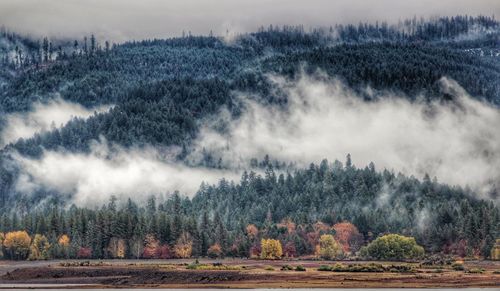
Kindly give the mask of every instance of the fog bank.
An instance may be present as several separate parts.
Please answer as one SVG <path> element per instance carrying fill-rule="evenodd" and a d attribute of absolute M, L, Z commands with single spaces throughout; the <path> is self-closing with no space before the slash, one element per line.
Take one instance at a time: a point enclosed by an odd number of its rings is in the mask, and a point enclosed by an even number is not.
<path fill-rule="evenodd" d="M 194 168 L 172 162 L 168 157 L 169 151 L 165 154 L 158 150 L 152 148 L 146 149 L 125 149 L 117 147 L 110 149 L 103 140 L 94 144 L 89 154 L 46 151 L 40 160 L 27 158 L 17 155 L 15 157 L 22 169 L 22 173 L 17 182 L 16 189 L 21 192 L 30 193 L 39 189 L 54 190 L 69 196 L 70 202 L 78 205 L 97 206 L 108 202 L 109 198 L 113 195 L 122 200 L 132 198 L 137 201 L 144 201 L 150 195 L 168 195 L 177 190 L 183 194 L 192 195 L 198 190 L 202 182 L 215 183 L 222 177 L 239 180 L 239 174 L 227 171 L 201 168 Z"/>
<path fill-rule="evenodd" d="M 352 156 L 354 163 L 363 167 L 373 161 L 378 169 L 387 168 L 421 178 L 427 173 L 432 177 L 436 176 L 440 182 L 471 187 L 485 195 L 493 189 L 500 189 L 500 132 L 497 127 L 500 122 L 500 110 L 472 98 L 454 81 L 444 78 L 440 81 L 443 91 L 455 97 L 453 102 L 436 101 L 430 104 L 422 102 L 411 102 L 406 98 L 387 94 L 377 101 L 367 102 L 336 80 L 320 81 L 314 78 L 303 77 L 296 81 L 290 82 L 277 78 L 275 83 L 288 94 L 290 103 L 286 110 L 262 105 L 243 96 L 248 111 L 240 118 L 232 121 L 227 115 L 219 114 L 221 120 L 229 125 L 229 134 L 221 134 L 207 126 L 202 129 L 191 158 L 195 160 L 200 158 L 202 148 L 222 158 L 227 166 L 244 164 L 254 157 L 261 158 L 266 154 L 280 161 L 297 162 L 299 166 L 307 167 L 310 162 L 320 162 L 324 157 L 331 161 L 338 159 L 342 161 L 349 152 Z"/>
<path fill-rule="evenodd" d="M 476 15 L 482 14 L 490 16 L 500 14 L 500 4 L 495 0 L 447 0 L 437 1 L 381 0 L 377 1 L 361 0 L 311 0 L 307 1 L 293 0 L 219 0 L 215 1 L 195 0 L 144 0 L 140 1 L 130 0 L 88 0 L 84 1 L 70 0 L 1 0 L 0 5 L 0 24 L 19 32 L 33 34 L 37 36 L 68 37 L 81 37 L 85 34 L 94 33 L 100 38 L 119 42 L 132 39 L 159 38 L 182 35 L 182 31 L 191 31 L 196 34 L 207 34 L 211 31 L 222 36 L 227 32 L 242 32 L 255 31 L 258 27 L 272 24 L 281 25 L 329 26 L 336 24 L 383 21 L 395 23 L 400 19 L 413 17 L 450 16 L 459 14 Z"/>

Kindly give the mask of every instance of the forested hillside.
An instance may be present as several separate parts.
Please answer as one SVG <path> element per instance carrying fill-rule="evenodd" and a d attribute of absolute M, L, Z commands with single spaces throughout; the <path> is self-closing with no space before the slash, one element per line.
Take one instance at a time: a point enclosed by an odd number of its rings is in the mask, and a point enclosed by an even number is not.
<path fill-rule="evenodd" d="M 52 257 L 171 257 L 184 243 L 192 246 L 192 256 L 206 256 L 211 246 L 218 250 L 218 255 L 249 256 L 260 253 L 260 238 L 279 239 L 290 256 L 314 255 L 321 234 L 340 234 L 347 228 L 354 241 L 343 240 L 345 252 L 354 255 L 361 246 L 386 233 L 397 233 L 413 237 L 427 251 L 487 257 L 500 233 L 500 214 L 497 181 L 490 181 L 487 194 L 466 186 L 446 185 L 430 178 L 398 173 L 399 169 L 375 168 L 374 163 L 356 168 L 348 157 L 345 163 L 325 161 L 305 169 L 291 161 L 274 161 L 275 157 L 257 156 L 241 165 L 228 166 L 231 158 L 216 160 L 203 147 L 201 159 L 189 159 L 201 149 L 192 144 L 209 124 L 221 135 L 230 134 L 229 124 L 250 109 L 249 100 L 267 108 L 285 109 L 292 100 L 271 80 L 276 76 L 293 81 L 304 75 L 318 74 L 339 81 L 367 102 L 375 102 L 389 95 L 404 96 L 406 101 L 430 103 L 428 115 L 432 116 L 435 104 L 448 104 L 461 97 L 444 90 L 440 84 L 443 76 L 454 80 L 471 96 L 495 111 L 500 104 L 500 25 L 494 18 L 458 16 L 425 20 L 409 19 L 394 25 L 383 23 L 362 23 L 355 25 L 339 25 L 307 31 L 302 27 L 271 27 L 233 37 L 186 35 L 178 38 L 146 40 L 115 44 L 90 36 L 76 40 L 29 39 L 3 29 L 0 39 L 0 133 L 16 121 L 55 100 L 76 104 L 90 111 L 104 104 L 111 109 L 85 117 L 75 116 L 63 124 L 56 124 L 29 137 L 8 141 L 0 153 L 0 233 L 25 229 L 29 235 L 39 234 L 56 247 L 51 250 Z M 41 161 L 47 152 L 95 158 L 117 167 L 115 148 L 122 150 L 168 151 L 168 158 L 156 158 L 161 162 L 208 172 L 214 169 L 243 174 L 239 182 L 221 178 L 219 184 L 203 183 L 196 194 L 169 191 L 151 193 L 146 191 L 126 201 L 113 197 L 108 205 L 72 205 L 77 187 L 69 184 L 61 188 L 40 185 L 25 171 L 23 161 Z M 94 149 L 97 142 L 110 146 L 111 150 L 103 153 Z M 470 114 L 459 101 L 452 111 Z M 225 114 L 230 122 L 212 124 L 214 119 Z M 498 153 L 485 151 L 476 155 L 483 157 Z"/>

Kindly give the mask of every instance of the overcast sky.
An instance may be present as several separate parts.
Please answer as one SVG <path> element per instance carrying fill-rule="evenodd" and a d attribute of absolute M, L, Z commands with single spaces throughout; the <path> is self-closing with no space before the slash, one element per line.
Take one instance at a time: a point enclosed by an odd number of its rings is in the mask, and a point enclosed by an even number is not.
<path fill-rule="evenodd" d="M 191 31 L 195 34 L 204 34 L 212 30 L 217 34 L 223 34 L 228 30 L 234 32 L 251 31 L 262 25 L 277 24 L 303 24 L 307 26 L 327 26 L 337 23 L 356 23 L 360 21 L 384 20 L 394 22 L 401 18 L 409 17 L 465 14 L 474 15 L 482 14 L 491 16 L 500 14 L 500 0 L 494 0 L 364 0 L 200 0 L 35 0 L 0 0 L 0 25 L 19 32 L 41 35 L 75 37 L 94 32 L 99 37 L 117 41 L 181 35 L 183 30 Z"/>

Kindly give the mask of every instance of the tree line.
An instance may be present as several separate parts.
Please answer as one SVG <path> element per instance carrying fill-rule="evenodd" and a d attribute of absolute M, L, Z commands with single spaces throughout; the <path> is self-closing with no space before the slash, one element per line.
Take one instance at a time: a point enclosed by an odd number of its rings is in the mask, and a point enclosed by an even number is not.
<path fill-rule="evenodd" d="M 163 199 L 152 196 L 142 206 L 131 200 L 119 201 L 113 196 L 108 204 L 96 209 L 75 206 L 65 207 L 52 201 L 42 204 L 35 210 L 17 205 L 21 211 L 0 215 L 0 232 L 7 234 L 18 231 L 26 231 L 25 240 L 29 237 L 38 245 L 55 247 L 48 252 L 49 257 L 130 258 L 213 257 L 231 256 L 238 257 L 296 257 L 301 256 L 334 257 L 364 255 L 379 259 L 388 259 L 382 247 L 395 244 L 404 258 L 421 256 L 424 248 L 427 253 L 442 253 L 474 257 L 490 257 L 499 233 L 500 219 L 499 208 L 490 201 L 474 198 L 474 193 L 469 190 L 443 185 L 426 177 L 422 180 L 386 171 L 376 172 L 373 164 L 364 168 L 356 168 L 348 159 L 345 165 L 337 161 L 331 165 L 325 161 L 318 165 L 311 164 L 310 168 L 287 173 L 276 173 L 270 165 L 262 176 L 253 172 L 244 173 L 239 184 L 222 180 L 216 185 L 203 185 L 192 199 L 174 193 Z M 378 197 L 383 187 L 391 196 L 382 203 Z M 64 248 L 59 242 L 66 235 L 68 242 Z M 421 215 L 426 215 L 425 225 L 418 224 Z M 395 236 L 380 238 L 393 232 L 407 238 Z M 13 258 L 17 256 L 7 251 L 7 256 Z"/>

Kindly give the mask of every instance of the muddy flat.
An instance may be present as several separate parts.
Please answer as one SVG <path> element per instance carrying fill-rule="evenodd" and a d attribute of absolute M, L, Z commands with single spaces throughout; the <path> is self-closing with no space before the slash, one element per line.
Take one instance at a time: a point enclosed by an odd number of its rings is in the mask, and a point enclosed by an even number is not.
<path fill-rule="evenodd" d="M 456 271 L 450 266 L 423 266 L 414 262 L 411 272 L 396 272 L 392 271 L 374 272 L 344 272 L 318 271 L 319 266 L 335 264 L 337 262 L 315 261 L 270 261 L 229 259 L 220 261 L 201 260 L 197 269 L 187 269 L 192 260 L 180 260 L 122 261 L 118 260 L 106 261 L 88 261 L 84 262 L 72 261 L 24 262 L 1 262 L 0 287 L 7 286 L 11 287 L 17 284 L 31 284 L 35 288 L 49 284 L 71 288 L 110 288 L 114 287 L 127 288 L 462 288 L 467 287 L 490 288 L 500 288 L 500 262 L 479 261 L 465 262 L 465 271 Z M 378 262 L 376 263 L 392 266 L 408 263 Z M 366 264 L 369 262 L 340 262 L 344 264 Z M 305 271 L 296 271 L 298 265 L 305 267 Z"/>

